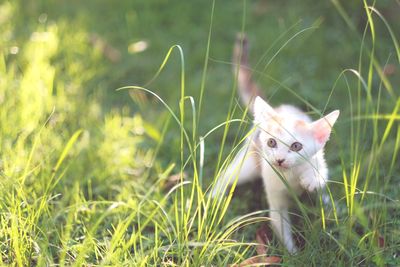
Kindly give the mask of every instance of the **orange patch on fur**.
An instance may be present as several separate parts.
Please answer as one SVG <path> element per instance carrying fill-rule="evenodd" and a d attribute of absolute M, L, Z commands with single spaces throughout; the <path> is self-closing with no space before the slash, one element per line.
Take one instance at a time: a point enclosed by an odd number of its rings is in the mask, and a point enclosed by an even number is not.
<path fill-rule="evenodd" d="M 281 126 L 283 123 L 283 118 L 279 116 L 275 116 L 268 118 L 268 121 L 271 121 L 271 123 L 268 123 L 266 129 L 268 133 L 276 133 L 281 134 L 283 133 L 282 126 Z"/>
<path fill-rule="evenodd" d="M 296 131 L 298 131 L 298 133 L 302 133 L 305 134 L 309 132 L 310 128 L 309 129 L 309 124 L 306 122 L 302 120 L 297 120 L 295 123 L 294 128 L 295 126 Z"/>
<path fill-rule="evenodd" d="M 283 132 L 282 128 L 278 126 L 269 124 L 268 125 L 266 128 L 267 133 L 272 134 L 282 134 Z"/>
<path fill-rule="evenodd" d="M 295 126 L 297 128 L 305 128 L 307 124 L 302 120 L 297 120 Z"/>
<path fill-rule="evenodd" d="M 279 128 L 275 128 L 274 131 L 275 132 L 279 134 L 282 134 L 283 132 L 282 128 L 280 126 Z"/>
<path fill-rule="evenodd" d="M 259 152 L 258 148 L 256 147 L 261 147 L 261 145 L 257 142 L 253 143 L 251 144 L 249 149 L 251 153 L 250 154 L 254 159 L 256 163 L 256 166 L 257 170 L 261 172 L 261 166 L 262 160 L 258 152 Z"/>

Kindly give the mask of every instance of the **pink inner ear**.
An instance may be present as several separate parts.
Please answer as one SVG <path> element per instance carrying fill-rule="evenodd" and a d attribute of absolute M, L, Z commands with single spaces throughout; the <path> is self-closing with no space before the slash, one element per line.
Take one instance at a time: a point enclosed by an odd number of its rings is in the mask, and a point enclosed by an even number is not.
<path fill-rule="evenodd" d="M 315 128 L 313 129 L 313 133 L 314 137 L 318 142 L 322 144 L 326 142 L 329 138 L 330 132 L 330 128 L 327 124 L 326 126 L 324 125 L 317 124 Z"/>
<path fill-rule="evenodd" d="M 328 140 L 329 136 L 329 132 L 325 131 L 321 130 L 323 131 L 318 131 L 314 133 L 314 136 L 317 141 L 322 144 L 326 142 Z"/>

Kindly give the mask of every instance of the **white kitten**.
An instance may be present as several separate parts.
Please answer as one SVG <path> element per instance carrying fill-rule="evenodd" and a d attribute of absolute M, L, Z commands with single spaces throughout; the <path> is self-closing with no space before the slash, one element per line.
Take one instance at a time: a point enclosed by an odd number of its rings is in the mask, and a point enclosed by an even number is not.
<path fill-rule="evenodd" d="M 269 206 L 271 223 L 275 233 L 286 247 L 290 253 L 295 253 L 297 249 L 292 236 L 290 220 L 288 212 L 291 192 L 299 194 L 306 190 L 310 192 L 322 189 L 325 185 L 328 178 L 328 169 L 324 157 L 323 149 L 330 136 L 331 128 L 339 116 L 339 111 L 337 110 L 314 122 L 303 112 L 294 106 L 282 105 L 276 108 L 272 107 L 259 96 L 260 91 L 257 85 L 252 81 L 247 61 L 247 41 L 241 35 L 236 42 L 234 53 L 234 61 L 239 64 L 238 85 L 241 98 L 249 107 L 254 116 L 254 124 L 256 128 L 253 133 L 247 140 L 245 145 L 226 169 L 225 173 L 219 177 L 212 193 L 213 197 L 218 194 L 229 184 L 231 184 L 237 179 L 238 184 L 242 183 L 257 177 L 262 177 Z M 243 44 L 243 54 L 239 53 Z"/>

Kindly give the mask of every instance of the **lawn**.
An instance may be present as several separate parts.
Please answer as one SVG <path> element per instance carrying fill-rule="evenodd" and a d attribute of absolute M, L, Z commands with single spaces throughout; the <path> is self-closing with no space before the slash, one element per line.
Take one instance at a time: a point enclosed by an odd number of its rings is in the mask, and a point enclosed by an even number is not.
<path fill-rule="evenodd" d="M 259 253 L 256 237 L 257 230 L 268 222 L 268 208 L 260 181 L 237 187 L 220 199 L 213 199 L 207 194 L 219 172 L 225 168 L 251 128 L 251 116 L 238 100 L 231 62 L 232 45 L 238 32 L 247 32 L 250 44 L 250 60 L 257 80 L 271 104 L 289 103 L 299 106 L 315 119 L 335 109 L 340 109 L 341 114 L 326 148 L 326 157 L 329 164 L 331 205 L 321 205 L 317 195 L 307 195 L 298 200 L 293 211 L 296 235 L 302 240 L 302 251 L 291 256 L 277 240 L 272 239 L 267 249 L 268 256 L 277 256 L 283 266 L 400 266 L 400 72 L 399 21 L 400 3 L 394 0 L 360 1 L 196 0 L 80 1 L 14 0 L 0 3 L 0 266 L 224 266 L 238 264 Z"/>

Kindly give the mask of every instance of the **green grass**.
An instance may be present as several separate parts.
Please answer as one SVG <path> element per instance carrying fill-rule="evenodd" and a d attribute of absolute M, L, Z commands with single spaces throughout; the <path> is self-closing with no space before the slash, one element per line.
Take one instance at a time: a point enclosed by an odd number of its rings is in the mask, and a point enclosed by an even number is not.
<path fill-rule="evenodd" d="M 0 9 L 0 265 L 21 266 L 37 265 L 114 266 L 223 266 L 241 261 L 255 255 L 255 231 L 265 221 L 268 208 L 259 182 L 241 186 L 220 199 L 209 199 L 207 192 L 216 176 L 229 162 L 251 128 L 251 116 L 238 104 L 230 59 L 235 32 L 244 31 L 249 35 L 255 77 L 263 87 L 271 103 L 293 103 L 308 111 L 315 118 L 334 109 L 341 109 L 341 115 L 326 149 L 331 179 L 329 185 L 333 207 L 321 206 L 317 196 L 309 196 L 314 204 L 301 200 L 293 211 L 296 231 L 306 242 L 299 255 L 290 256 L 278 242 L 273 242 L 268 252 L 282 257 L 282 264 L 290 266 L 400 266 L 400 174 L 399 159 L 400 137 L 400 65 L 398 3 L 394 1 L 297 1 L 107 1 L 43 1 L 1 1 Z M 139 41 L 146 41 L 149 47 L 141 53 L 128 52 L 128 46 Z M 172 174 L 179 178 L 175 185 L 168 184 Z"/>

